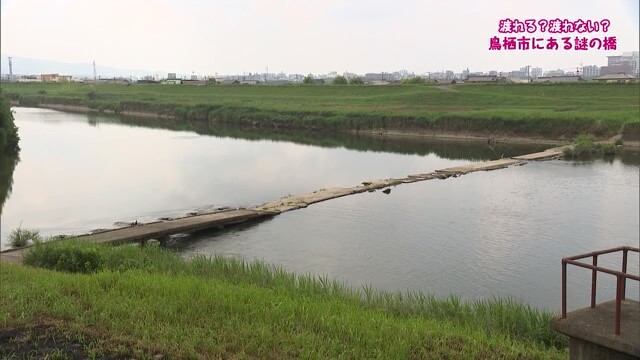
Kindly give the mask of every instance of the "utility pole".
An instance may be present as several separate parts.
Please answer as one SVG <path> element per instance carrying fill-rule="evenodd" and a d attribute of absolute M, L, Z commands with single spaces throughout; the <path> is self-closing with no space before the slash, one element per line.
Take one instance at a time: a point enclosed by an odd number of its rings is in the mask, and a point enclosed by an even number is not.
<path fill-rule="evenodd" d="M 9 81 L 13 81 L 13 77 L 12 64 L 12 57 L 8 57 L 9 73 Z"/>

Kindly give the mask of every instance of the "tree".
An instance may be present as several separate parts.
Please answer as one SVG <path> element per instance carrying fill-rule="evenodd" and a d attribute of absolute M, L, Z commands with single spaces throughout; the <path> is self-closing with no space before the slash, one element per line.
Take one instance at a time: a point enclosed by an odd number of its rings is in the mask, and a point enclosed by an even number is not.
<path fill-rule="evenodd" d="M 17 132 L 17 128 L 14 123 L 13 113 L 8 102 L 0 89 L 0 154 L 15 155 L 19 152 L 19 137 Z"/>
<path fill-rule="evenodd" d="M 333 81 L 333 84 L 336 85 L 345 85 L 348 83 L 347 79 L 343 76 L 336 76 Z"/>
<path fill-rule="evenodd" d="M 312 84 L 314 83 L 314 79 L 312 74 L 308 74 L 303 80 L 303 84 Z"/>
<path fill-rule="evenodd" d="M 353 85 L 364 85 L 364 82 L 362 78 L 358 77 L 355 77 L 350 79 L 350 84 Z"/>

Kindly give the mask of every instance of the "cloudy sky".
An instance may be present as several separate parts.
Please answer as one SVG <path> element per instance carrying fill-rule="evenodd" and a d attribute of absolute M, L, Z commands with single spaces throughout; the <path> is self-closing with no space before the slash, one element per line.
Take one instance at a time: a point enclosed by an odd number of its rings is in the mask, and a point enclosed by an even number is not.
<path fill-rule="evenodd" d="M 581 64 L 606 65 L 606 56 L 638 49 L 639 37 L 638 0 L 526 0 L 522 1 L 348 0 L 87 0 L 1 0 L 1 50 L 3 54 L 76 63 L 89 63 L 93 60 L 104 66 L 140 69 L 174 71 L 180 73 L 219 74 L 264 72 L 267 66 L 270 72 L 324 73 L 332 71 L 375 72 L 405 69 L 419 73 L 451 69 L 458 72 L 468 67 L 471 71 L 514 70 L 526 65 L 539 66 L 545 69 L 574 69 Z M 498 35 L 498 21 L 504 18 L 610 20 L 609 33 L 585 34 L 590 37 L 617 36 L 618 51 L 591 50 L 587 51 L 489 51 L 489 38 Z"/>

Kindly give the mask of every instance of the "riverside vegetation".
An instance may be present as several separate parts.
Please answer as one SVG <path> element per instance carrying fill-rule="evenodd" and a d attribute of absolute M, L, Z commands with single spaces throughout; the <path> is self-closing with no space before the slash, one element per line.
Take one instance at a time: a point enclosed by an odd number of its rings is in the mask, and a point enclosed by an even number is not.
<path fill-rule="evenodd" d="M 280 86 L 258 85 L 235 85 L 184 86 L 135 84 L 129 86 L 113 84 L 13 84 L 2 85 L 9 97 L 23 106 L 38 106 L 42 104 L 56 104 L 88 107 L 95 110 L 119 113 L 148 113 L 174 117 L 178 119 L 237 124 L 263 127 L 358 131 L 363 130 L 397 130 L 407 132 L 436 132 L 527 137 L 571 140 L 580 134 L 587 134 L 600 139 L 622 133 L 631 138 L 640 138 L 640 105 L 637 100 L 640 95 L 640 85 L 634 84 L 573 83 L 569 84 L 506 84 L 438 86 L 422 84 L 375 86 L 349 85 L 294 85 Z"/>
<path fill-rule="evenodd" d="M 441 300 L 419 293 L 388 293 L 365 287 L 361 290 L 353 290 L 336 281 L 309 275 L 295 275 L 275 266 L 220 257 L 184 259 L 157 246 L 112 246 L 69 240 L 37 243 L 25 257 L 26 266 L 2 264 L 0 274 L 3 290 L 0 300 L 0 329 L 47 323 L 52 332 L 63 331 L 67 339 L 91 340 L 85 349 L 95 355 L 104 354 L 143 357 L 159 354 L 172 358 L 392 358 L 457 359 L 461 358 L 540 359 L 560 359 L 566 357 L 566 339 L 548 329 L 550 314 L 507 299 L 498 299 L 463 302 L 454 297 Z"/>
<path fill-rule="evenodd" d="M 8 102 L 2 89 L 0 89 L 0 215 L 2 214 L 2 210 L 4 203 L 11 191 L 13 181 L 13 172 L 19 159 L 19 140 L 18 130 L 14 122 L 13 114 Z"/>

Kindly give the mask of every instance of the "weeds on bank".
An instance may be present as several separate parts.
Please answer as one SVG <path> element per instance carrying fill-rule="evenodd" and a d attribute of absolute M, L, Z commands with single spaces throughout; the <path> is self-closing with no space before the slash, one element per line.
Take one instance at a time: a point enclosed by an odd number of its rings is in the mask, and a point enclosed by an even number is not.
<path fill-rule="evenodd" d="M 15 248 L 19 248 L 24 247 L 28 245 L 36 244 L 42 241 L 42 237 L 40 235 L 38 230 L 32 229 L 27 229 L 19 227 L 10 232 L 8 237 L 8 241 L 11 247 Z"/>
<path fill-rule="evenodd" d="M 622 140 L 618 141 L 618 139 L 614 144 L 608 143 L 594 143 L 593 137 L 586 135 L 580 135 L 575 139 L 573 148 L 566 147 L 563 151 L 565 158 L 576 159 L 587 159 L 597 155 L 611 156 L 618 153 L 618 147 L 622 144 Z"/>
<path fill-rule="evenodd" d="M 25 263 L 34 266 L 68 272 L 90 273 L 135 271 L 130 276 L 143 277 L 137 270 L 159 278 L 155 280 L 170 286 L 171 277 L 186 277 L 206 282 L 215 280 L 234 285 L 265 288 L 276 293 L 285 293 L 302 304 L 312 299 L 344 302 L 353 306 L 382 311 L 390 315 L 404 319 L 419 318 L 441 321 L 468 329 L 479 330 L 489 336 L 507 337 L 516 341 L 528 342 L 556 348 L 565 348 L 566 339 L 551 330 L 547 324 L 553 315 L 510 299 L 498 298 L 465 302 L 456 297 L 441 299 L 418 292 L 396 293 L 376 290 L 370 287 L 357 290 L 323 276 L 293 274 L 278 267 L 259 262 L 250 262 L 226 257 L 197 257 L 190 260 L 185 260 L 173 253 L 158 246 L 140 246 L 128 245 L 116 247 L 74 240 L 65 240 L 48 243 L 37 243 L 25 257 Z"/>

